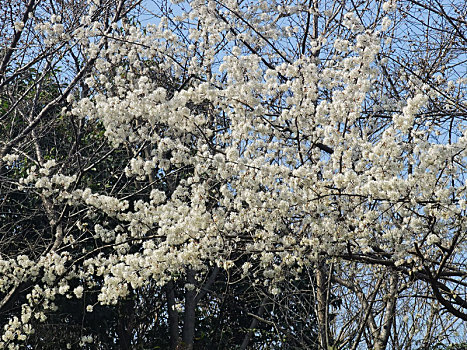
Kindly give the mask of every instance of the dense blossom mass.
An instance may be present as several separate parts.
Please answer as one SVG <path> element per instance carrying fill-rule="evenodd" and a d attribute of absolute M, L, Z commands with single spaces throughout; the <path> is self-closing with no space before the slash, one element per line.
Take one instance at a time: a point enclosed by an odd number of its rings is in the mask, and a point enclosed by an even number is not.
<path fill-rule="evenodd" d="M 24 96 L 31 96 L 54 74 L 65 82 L 27 116 L 18 130 L 0 130 L 6 138 L 0 142 L 0 173 L 17 192 L 30 195 L 45 214 L 46 229 L 40 238 L 43 250 L 0 246 L 0 307 L 8 306 L 0 348 L 20 348 L 62 303 L 76 299 L 83 300 L 85 313 L 94 313 L 96 306 L 115 305 L 152 283 L 161 290 L 181 281 L 184 296 L 167 302 L 167 320 L 185 312 L 209 292 L 219 270 L 231 284 L 248 282 L 273 301 L 290 296 L 289 281 L 302 280 L 305 271 L 312 271 L 318 348 L 396 348 L 395 332 L 411 335 L 413 344 L 429 344 L 446 316 L 453 334 L 467 318 L 466 217 L 466 75 L 453 63 L 447 67 L 409 66 L 401 57 L 411 44 L 402 40 L 400 9 L 406 6 L 395 1 L 376 1 L 362 8 L 342 2 L 329 6 L 319 1 L 173 1 L 170 11 L 161 6 L 152 21 L 138 23 L 124 17 L 133 5 L 124 1 L 112 5 L 105 21 L 101 16 L 105 5 L 93 0 L 83 6 L 83 14 L 73 23 L 58 14 L 33 13 L 39 4 L 18 5 L 28 15 L 12 24 L 10 35 L 20 37 L 22 31 L 33 31 L 42 42 L 37 50 L 53 50 L 69 60 L 78 51 L 82 66 L 62 72 L 54 61 L 52 71 L 24 87 Z M 422 299 L 431 327 L 410 318 L 409 296 Z M 12 69 L 0 72 L 0 81 L 5 89 L 14 69 L 32 69 L 39 60 L 25 68 L 3 59 Z M 91 333 L 82 333 L 72 346 L 91 346 L 96 340 Z M 62 148 L 39 141 L 54 133 L 63 133 Z M 194 334 L 185 323 L 181 343 L 193 349 Z M 68 119 L 74 128 L 58 131 L 46 127 Z M 17 106 L 6 103 L 0 110 L 6 121 Z M 9 223 L 13 234 L 36 227 Z M 340 315 L 330 297 L 349 308 Z M 355 295 L 355 303 L 341 301 L 348 294 Z M 460 339 L 448 331 L 443 335 L 452 341 Z M 7 220 L 9 214 L 0 212 L 0 220 Z M 279 349 L 286 341 L 272 343 Z M 439 55 L 439 61 L 455 58 Z M 10 196 L 1 192 L 0 201 Z M 280 311 L 268 311 L 274 318 Z"/>

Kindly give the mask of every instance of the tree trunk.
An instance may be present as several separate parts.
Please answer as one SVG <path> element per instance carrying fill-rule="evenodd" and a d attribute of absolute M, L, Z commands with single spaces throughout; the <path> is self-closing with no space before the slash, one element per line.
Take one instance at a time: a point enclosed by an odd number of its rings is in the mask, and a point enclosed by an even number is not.
<path fill-rule="evenodd" d="M 196 302 L 195 297 L 197 292 L 193 289 L 194 290 L 186 290 L 185 297 L 185 304 L 184 321 L 182 335 L 183 349 L 189 350 L 193 350 L 195 329 L 196 313 Z M 195 284 L 194 274 L 194 270 L 187 270 L 187 283 Z"/>
<path fill-rule="evenodd" d="M 389 292 L 387 298 L 384 317 L 382 322 L 381 329 L 376 339 L 374 349 L 377 350 L 385 350 L 387 346 L 395 314 L 397 297 L 398 281 L 398 277 L 397 272 L 390 272 L 389 287 Z"/>
<path fill-rule="evenodd" d="M 129 300 L 124 300 L 119 310 L 119 315 L 117 328 L 119 345 L 119 350 L 130 350 L 131 348 L 132 331 L 131 330 L 131 322 L 130 318 L 132 315 L 133 302 Z"/>
<path fill-rule="evenodd" d="M 329 293 L 328 278 L 326 270 L 327 266 L 324 261 L 320 261 L 316 270 L 316 291 L 317 311 L 317 315 L 319 331 L 318 337 L 321 348 L 327 350 L 330 345 L 330 338 L 328 320 L 328 297 Z"/>
<path fill-rule="evenodd" d="M 169 328 L 170 346 L 170 350 L 176 350 L 179 342 L 179 324 L 178 313 L 175 307 L 175 294 L 174 285 L 173 281 L 169 281 L 166 286 L 167 307 Z"/>
<path fill-rule="evenodd" d="M 251 324 L 250 324 L 248 333 L 245 336 L 240 348 L 240 350 L 246 350 L 253 334 L 254 329 L 257 327 L 259 321 L 257 318 L 253 318 Z M 257 315 L 258 317 L 262 317 L 263 312 L 264 314 L 266 299 L 267 301 L 267 297 L 263 297 L 262 301 L 258 310 Z"/>

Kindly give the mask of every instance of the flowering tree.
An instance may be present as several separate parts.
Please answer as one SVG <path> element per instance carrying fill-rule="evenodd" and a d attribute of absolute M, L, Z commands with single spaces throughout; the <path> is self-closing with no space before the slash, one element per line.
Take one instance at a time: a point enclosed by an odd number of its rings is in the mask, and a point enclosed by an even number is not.
<path fill-rule="evenodd" d="M 176 349 L 213 346 L 214 337 L 225 348 L 291 348 L 350 349 L 423 348 L 462 340 L 462 321 L 467 320 L 466 277 L 466 126 L 465 73 L 460 66 L 466 57 L 465 3 L 373 1 L 205 1 L 157 2 L 145 9 L 155 16 L 144 26 L 138 24 L 135 4 L 122 1 L 113 7 L 93 1 L 82 6 L 83 15 L 66 16 L 40 3 L 18 4 L 18 20 L 5 20 L 6 42 L 0 69 L 3 127 L 0 148 L 3 212 L 1 260 L 0 306 L 5 324 L 1 346 L 14 348 L 29 341 L 45 341 L 32 332 L 63 306 L 82 300 L 80 315 L 90 321 L 95 312 L 125 314 L 134 309 L 140 321 L 119 315 L 100 333 L 83 327 L 66 339 L 69 346 L 103 346 L 117 339 L 122 349 L 151 342 L 141 334 L 170 339 L 164 346 Z M 38 50 L 29 40 L 20 45 L 25 30 L 39 40 Z M 57 68 L 69 60 L 74 68 Z M 229 334 L 227 319 L 237 331 Z"/>

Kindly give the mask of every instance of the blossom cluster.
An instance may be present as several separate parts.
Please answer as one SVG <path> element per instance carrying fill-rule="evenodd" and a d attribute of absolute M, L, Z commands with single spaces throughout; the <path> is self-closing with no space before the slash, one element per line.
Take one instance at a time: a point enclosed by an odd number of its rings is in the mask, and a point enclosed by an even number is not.
<path fill-rule="evenodd" d="M 127 23 L 108 27 L 92 21 L 93 6 L 72 39 L 65 36 L 61 18 L 55 17 L 40 27 L 53 44 L 61 40 L 82 41 L 95 65 L 84 83 L 93 92 L 86 97 L 68 100 L 72 107 L 67 116 L 102 127 L 103 136 L 113 150 L 128 150 L 128 158 L 111 189 L 96 183 L 92 190 L 77 174 L 66 175 L 55 159 L 30 168 L 18 184 L 21 190 L 35 190 L 56 207 L 80 211 L 84 220 L 64 234 L 60 250 L 51 250 L 36 260 L 26 256 L 0 260 L 0 293 L 5 293 L 27 279 L 34 283 L 19 318 L 12 318 L 5 328 L 0 346 L 24 340 L 30 329 L 30 319 L 44 320 L 44 310 L 53 310 L 55 295 L 81 299 L 88 289 L 99 287 L 98 303 L 112 305 L 153 279 L 161 286 L 189 270 L 196 270 L 200 281 L 210 267 L 217 266 L 227 271 L 236 268 L 277 296 L 287 275 L 317 262 L 323 256 L 336 259 L 349 253 L 372 256 L 383 250 L 386 264 L 399 268 L 422 269 L 424 260 L 413 254 L 414 246 L 426 255 L 446 249 L 453 232 L 467 229 L 465 176 L 467 149 L 467 132 L 445 143 L 431 137 L 445 126 L 429 124 L 423 113 L 440 93 L 421 87 L 416 77 L 408 77 L 411 95 L 394 100 L 378 89 L 383 69 L 378 59 L 383 33 L 364 28 L 356 13 L 345 14 L 342 24 L 349 36 L 337 38 L 315 38 L 310 56 L 282 52 L 280 46 L 295 34 L 281 26 L 281 18 L 300 13 L 301 5 L 277 8 L 272 1 L 256 1 L 246 10 L 233 1 L 226 1 L 224 10 L 213 1 L 190 1 L 191 12 L 180 16 L 179 23 L 198 23 L 187 29 L 188 40 L 162 19 L 158 25 L 148 25 L 144 31 Z M 13 167 L 20 157 L 9 153 L 2 159 Z M 396 9 L 396 0 L 383 3 L 383 9 L 388 13 Z M 234 255 L 248 255 L 249 261 L 237 267 Z M 122 177 L 132 184 L 114 191 Z M 313 56 L 321 50 L 329 54 L 325 61 Z M 82 336 L 80 346 L 93 342 L 92 336 Z M 391 25 L 387 17 L 381 21 L 383 32 Z M 228 7 L 238 12 L 232 20 Z M 193 291 L 197 285 L 188 283 L 186 288 Z M 224 18 L 236 23 L 235 31 Z"/>

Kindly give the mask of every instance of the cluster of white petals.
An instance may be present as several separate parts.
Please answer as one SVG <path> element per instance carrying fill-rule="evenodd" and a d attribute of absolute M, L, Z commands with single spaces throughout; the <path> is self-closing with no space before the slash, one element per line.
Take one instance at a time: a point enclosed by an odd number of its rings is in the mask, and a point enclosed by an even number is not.
<path fill-rule="evenodd" d="M 78 100 L 70 99 L 73 117 L 102 125 L 104 136 L 115 149 L 127 149 L 131 156 L 120 176 L 143 183 L 132 194 L 112 192 L 98 186 L 90 188 L 76 175 L 68 175 L 54 159 L 28 169 L 28 174 L 19 181 L 20 188 L 28 187 L 51 199 L 53 204 L 81 208 L 92 225 L 76 224 L 81 234 L 87 235 L 105 248 L 82 245 L 81 270 L 71 263 L 67 248 L 76 243 L 73 234 L 64 237 L 65 249 L 51 252 L 37 260 L 24 256 L 0 261 L 0 290 L 3 294 L 26 279 L 35 282 L 19 319 L 14 317 L 5 327 L 0 346 L 23 340 L 30 331 L 29 319 L 45 319 L 44 310 L 53 310 L 55 294 L 82 299 L 98 278 L 102 280 L 98 302 L 112 305 L 153 278 L 161 286 L 190 269 L 202 274 L 213 265 L 228 270 L 234 267 L 233 252 L 249 255 L 251 260 L 239 267 L 244 275 L 269 288 L 273 295 L 279 294 L 286 275 L 318 261 L 320 256 L 341 257 L 352 247 L 354 254 L 370 255 L 378 249 L 388 252 L 388 263 L 396 267 L 408 266 L 415 242 L 422 252 L 437 248 L 456 231 L 467 229 L 464 175 L 467 164 L 467 134 L 444 143 L 432 138 L 435 126 L 423 122 L 423 113 L 433 92 L 421 90 L 419 82 L 412 78 L 413 96 L 390 102 L 383 97 L 373 104 L 374 116 L 363 111 L 373 94 L 384 94 L 373 87 L 382 74 L 376 58 L 381 51 L 381 33 L 364 30 L 356 14 L 348 12 L 342 22 L 352 35 L 345 39 L 316 38 L 316 53 L 327 44 L 334 56 L 322 63 L 312 55 L 285 61 L 279 49 L 260 54 L 251 50 L 269 40 L 280 42 L 294 33 L 280 28 L 276 17 L 279 10 L 289 17 L 299 9 L 277 7 L 264 0 L 244 11 L 245 19 L 234 32 L 217 11 L 215 2 L 190 1 L 191 12 L 179 18 L 201 23 L 189 29 L 190 45 L 167 27 L 166 21 L 141 29 L 128 25 L 104 37 L 102 24 L 92 22 L 92 14 L 84 16 L 73 40 L 85 42 L 89 37 L 86 54 L 97 62 L 86 83 L 94 93 Z M 55 17 L 40 25 L 51 45 L 65 39 L 61 18 Z M 391 106 L 392 113 L 381 128 L 375 115 Z M 393 11 L 397 5 L 391 0 L 382 4 L 385 12 Z M 10 165 L 20 157 L 10 153 L 2 159 Z M 81 347 L 93 341 L 92 336 L 82 336 Z M 382 22 L 383 32 L 391 25 L 387 17 Z M 173 87 L 163 83 L 169 75 L 174 80 Z M 251 30 L 254 26 L 262 29 L 261 36 Z M 439 218 L 435 223 L 428 220 L 428 214 Z M 195 284 L 186 284 L 186 290 L 195 290 Z M 212 48 L 224 46 L 224 51 L 217 52 Z M 226 1 L 234 9 L 238 2 Z M 79 279 L 80 285 L 67 283 Z"/>

